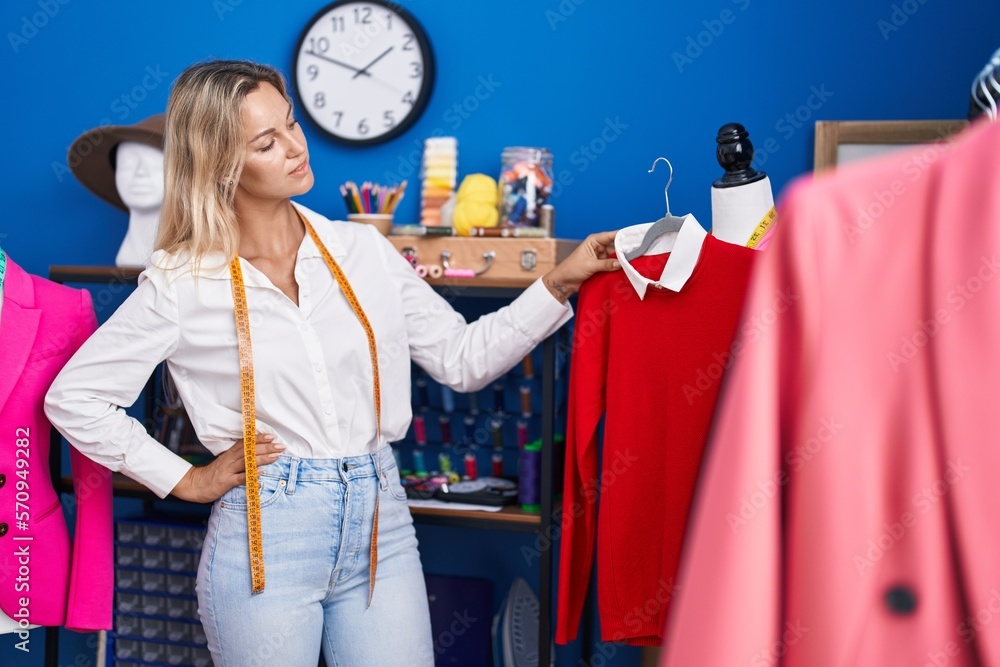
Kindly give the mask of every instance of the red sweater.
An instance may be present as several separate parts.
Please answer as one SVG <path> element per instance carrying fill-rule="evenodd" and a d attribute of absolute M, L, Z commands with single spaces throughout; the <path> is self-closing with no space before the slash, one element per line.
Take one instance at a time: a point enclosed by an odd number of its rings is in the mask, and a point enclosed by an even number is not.
<path fill-rule="evenodd" d="M 571 360 L 556 640 L 562 645 L 576 638 L 591 571 L 596 529 L 598 602 L 603 640 L 640 645 L 660 645 L 692 495 L 723 372 L 732 363 L 731 349 L 755 251 L 707 236 L 694 272 L 679 293 L 650 286 L 641 301 L 623 271 L 600 274 L 589 279 L 580 289 Z M 639 257 L 631 265 L 645 277 L 659 278 L 668 254 Z M 602 472 L 598 470 L 597 426 L 606 412 Z"/>

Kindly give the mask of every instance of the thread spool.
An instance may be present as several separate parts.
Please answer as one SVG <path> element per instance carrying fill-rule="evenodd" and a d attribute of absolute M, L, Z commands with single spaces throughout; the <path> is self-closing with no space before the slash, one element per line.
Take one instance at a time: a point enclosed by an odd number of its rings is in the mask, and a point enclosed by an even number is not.
<path fill-rule="evenodd" d="M 494 449 L 502 449 L 503 445 L 503 438 L 502 431 L 503 421 L 497 419 L 493 419 L 490 424 L 490 428 L 492 439 Z"/>
<path fill-rule="evenodd" d="M 550 204 L 543 204 L 540 210 L 539 217 L 539 227 L 545 231 L 547 237 L 552 238 L 555 236 L 555 231 L 554 227 L 555 223 L 555 215 L 554 206 Z"/>
<path fill-rule="evenodd" d="M 424 451 L 421 449 L 415 449 L 413 453 L 414 469 L 417 474 L 426 474 L 427 470 L 426 469 Z"/>
<path fill-rule="evenodd" d="M 421 415 L 416 415 L 413 419 L 414 430 L 415 434 L 415 439 L 418 445 L 426 445 L 427 441 L 426 434 L 426 426 L 424 417 Z"/>
<path fill-rule="evenodd" d="M 442 277 L 444 273 L 443 268 L 439 265 L 428 265 L 428 276 L 433 279 L 437 279 Z"/>
<path fill-rule="evenodd" d="M 525 379 L 533 379 L 533 361 L 530 353 L 524 357 L 523 362 L 523 370 Z"/>
<path fill-rule="evenodd" d="M 493 387 L 495 410 L 500 413 L 504 413 L 504 384 L 501 382 L 495 382 Z"/>
<path fill-rule="evenodd" d="M 445 269 L 443 276 L 450 278 L 457 278 L 466 279 L 475 278 L 476 275 L 474 270 L 470 269 Z"/>
<path fill-rule="evenodd" d="M 445 452 L 441 452 L 438 457 L 439 467 L 440 471 L 444 473 L 448 473 L 452 471 L 452 463 L 450 455 Z"/>
<path fill-rule="evenodd" d="M 501 452 L 494 452 L 491 457 L 492 476 L 497 477 L 503 477 L 503 456 Z"/>
<path fill-rule="evenodd" d="M 439 425 L 442 443 L 447 446 L 452 444 L 452 433 L 450 416 L 446 414 L 441 414 L 439 417 Z"/>
<path fill-rule="evenodd" d="M 528 423 L 524 420 L 518 420 L 517 425 L 518 448 L 522 451 L 527 444 L 528 436 Z"/>
<path fill-rule="evenodd" d="M 532 416 L 532 410 L 531 389 L 530 385 L 525 384 L 520 387 L 520 395 L 522 416 L 526 418 Z"/>
<path fill-rule="evenodd" d="M 450 387 L 442 385 L 441 387 L 442 397 L 442 405 L 445 412 L 450 413 L 454 412 L 455 407 L 454 398 L 454 392 Z"/>
<path fill-rule="evenodd" d="M 422 278 L 426 278 L 428 274 L 428 270 L 427 266 L 422 264 L 418 264 L 415 268 L 416 273 L 418 277 Z"/>
<path fill-rule="evenodd" d="M 477 415 L 480 411 L 479 406 L 478 395 L 476 392 L 468 393 L 469 408 L 469 412 L 473 415 Z"/>
<path fill-rule="evenodd" d="M 473 443 L 476 417 L 467 414 L 463 419 L 464 429 L 463 438 L 463 442 L 471 444 Z"/>
<path fill-rule="evenodd" d="M 429 401 L 428 384 L 426 378 L 422 377 L 416 378 L 417 398 L 418 408 L 423 411 L 428 409 L 429 405 Z"/>
<path fill-rule="evenodd" d="M 526 445 L 519 455 L 519 468 L 518 499 L 523 511 L 536 513 L 541 511 L 541 495 L 540 490 L 541 474 L 541 443 L 536 441 Z"/>
<path fill-rule="evenodd" d="M 477 469 L 477 461 L 475 455 L 469 452 L 464 455 L 464 464 L 466 477 L 471 480 L 475 480 L 478 476 Z"/>

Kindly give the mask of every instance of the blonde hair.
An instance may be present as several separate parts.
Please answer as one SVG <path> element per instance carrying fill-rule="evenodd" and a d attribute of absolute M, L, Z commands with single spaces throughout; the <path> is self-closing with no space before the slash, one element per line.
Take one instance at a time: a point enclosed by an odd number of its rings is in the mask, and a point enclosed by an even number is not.
<path fill-rule="evenodd" d="M 187 251 L 197 264 L 206 253 L 221 251 L 227 262 L 238 253 L 239 233 L 234 206 L 234 197 L 243 167 L 246 148 L 242 112 L 246 96 L 259 88 L 262 83 L 270 83 L 291 104 L 282 75 L 273 67 L 247 61 L 217 60 L 190 66 L 180 74 L 173 85 L 167 105 L 164 156 L 165 193 L 155 246 L 168 252 Z"/>

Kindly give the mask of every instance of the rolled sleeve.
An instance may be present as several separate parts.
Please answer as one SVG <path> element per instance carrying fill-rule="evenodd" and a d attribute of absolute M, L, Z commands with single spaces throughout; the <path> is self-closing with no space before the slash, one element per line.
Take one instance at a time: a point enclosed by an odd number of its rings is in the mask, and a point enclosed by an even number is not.
<path fill-rule="evenodd" d="M 534 341 L 536 345 L 554 333 L 573 317 L 573 309 L 569 303 L 560 303 L 551 293 L 540 278 L 534 282 L 520 295 L 510 305 L 514 322 L 524 336 Z"/>

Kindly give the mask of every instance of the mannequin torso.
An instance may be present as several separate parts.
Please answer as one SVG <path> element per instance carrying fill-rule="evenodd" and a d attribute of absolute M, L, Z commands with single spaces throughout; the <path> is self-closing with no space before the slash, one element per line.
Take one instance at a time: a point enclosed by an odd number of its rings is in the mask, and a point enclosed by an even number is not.
<path fill-rule="evenodd" d="M 746 245 L 753 232 L 775 204 L 769 179 L 765 178 L 745 185 L 724 188 L 712 187 L 712 233 L 716 238 L 738 245 Z"/>

